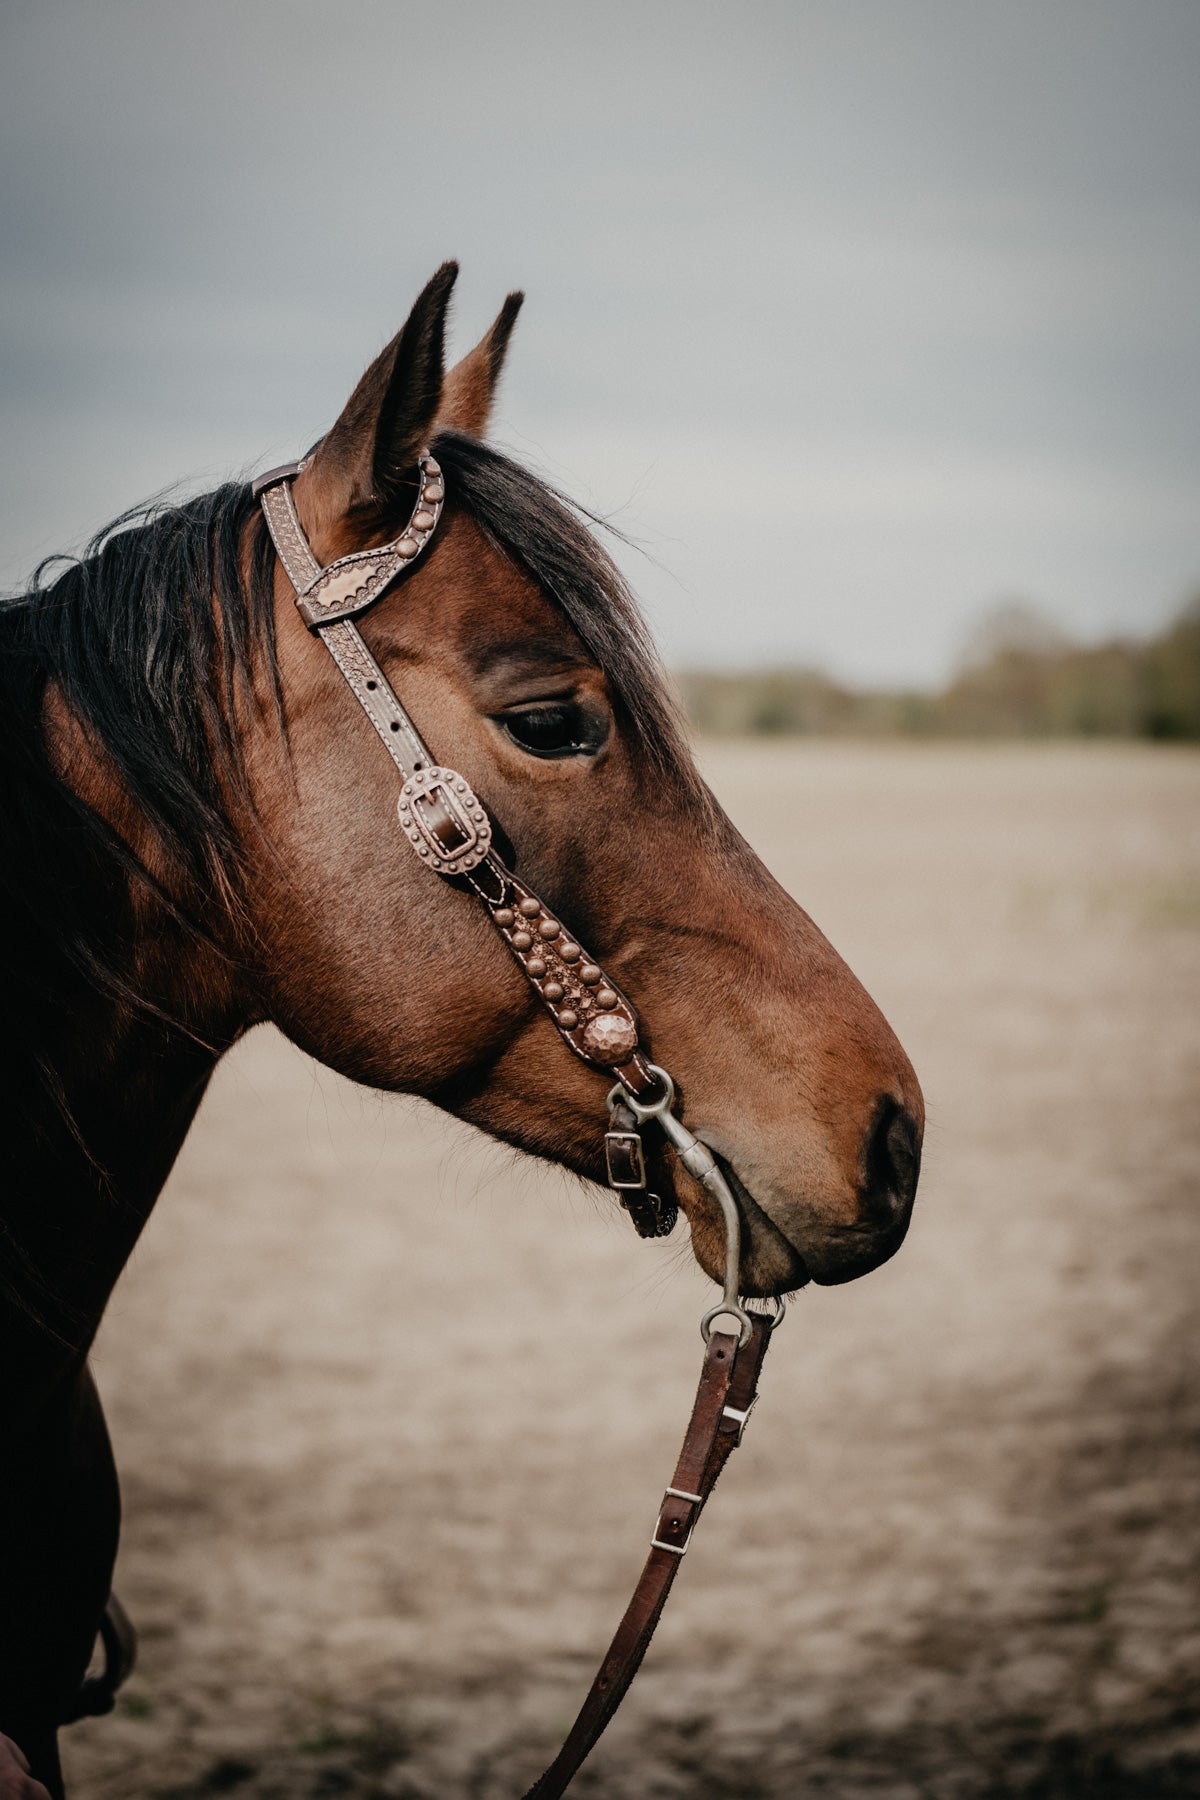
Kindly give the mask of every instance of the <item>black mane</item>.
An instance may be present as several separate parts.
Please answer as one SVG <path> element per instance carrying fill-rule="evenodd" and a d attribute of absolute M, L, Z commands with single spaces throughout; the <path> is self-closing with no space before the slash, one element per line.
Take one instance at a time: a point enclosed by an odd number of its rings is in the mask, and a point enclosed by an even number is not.
<path fill-rule="evenodd" d="M 240 767 L 227 698 L 248 677 L 256 645 L 265 647 L 267 668 L 275 667 L 269 561 L 258 554 L 248 583 L 241 579 L 242 544 L 252 505 L 248 486 L 236 483 L 180 504 L 151 503 L 112 522 L 77 560 L 53 559 L 40 567 L 28 592 L 0 602 L 0 753 L 6 774 L 0 806 L 0 964 L 7 1014 L 0 1068 L 25 1105 L 50 1091 L 63 1111 L 53 1047 L 69 1027 L 80 982 L 136 1005 L 127 944 L 131 891 L 139 883 L 158 886 L 121 837 L 75 794 L 54 764 L 47 713 L 51 702 L 71 717 L 149 823 L 194 900 L 191 917 L 202 917 L 203 899 L 224 886 L 237 853 L 222 782 L 238 785 Z"/>

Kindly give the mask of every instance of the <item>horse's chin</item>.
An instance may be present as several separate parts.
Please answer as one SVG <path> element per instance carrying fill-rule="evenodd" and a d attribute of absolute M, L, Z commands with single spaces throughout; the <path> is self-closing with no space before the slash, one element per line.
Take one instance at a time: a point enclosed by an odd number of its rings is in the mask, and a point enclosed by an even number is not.
<path fill-rule="evenodd" d="M 714 1151 L 736 1201 L 741 1219 L 741 1253 L 740 1292 L 749 1298 L 785 1295 L 807 1285 L 812 1276 L 798 1250 L 755 1200 L 729 1161 Z M 724 1223 L 710 1203 L 701 1215 L 693 1215 L 692 1226 L 693 1250 L 703 1270 L 718 1283 L 723 1282 L 725 1248 Z"/>

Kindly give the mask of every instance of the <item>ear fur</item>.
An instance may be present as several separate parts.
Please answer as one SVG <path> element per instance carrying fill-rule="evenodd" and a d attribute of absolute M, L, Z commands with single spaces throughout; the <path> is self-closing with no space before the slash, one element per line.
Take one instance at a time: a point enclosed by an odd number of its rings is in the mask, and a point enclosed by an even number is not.
<path fill-rule="evenodd" d="M 438 428 L 455 430 L 480 439 L 485 433 L 511 333 L 524 299 L 522 291 L 509 293 L 495 322 L 482 339 L 446 376 L 436 422 Z"/>
<path fill-rule="evenodd" d="M 450 260 L 440 267 L 418 298 L 403 328 L 366 370 L 333 427 L 318 446 L 304 478 L 305 491 L 316 516 L 330 523 L 364 506 L 386 512 L 402 482 L 411 477 L 418 452 L 430 439 L 442 396 L 445 322 L 451 292 L 459 265 Z"/>

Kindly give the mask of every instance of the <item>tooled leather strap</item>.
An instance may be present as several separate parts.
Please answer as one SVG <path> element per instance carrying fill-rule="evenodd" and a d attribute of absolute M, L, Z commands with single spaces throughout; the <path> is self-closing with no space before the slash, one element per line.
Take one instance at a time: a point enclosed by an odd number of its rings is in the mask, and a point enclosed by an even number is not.
<path fill-rule="evenodd" d="M 535 891 L 507 868 L 492 846 L 492 825 L 486 809 L 459 773 L 436 762 L 352 619 L 374 603 L 429 543 L 446 498 L 442 471 L 433 457 L 423 452 L 418 463 L 418 496 L 410 521 L 400 536 L 385 546 L 349 555 L 322 568 L 310 548 L 296 513 L 290 485 L 304 465 L 291 463 L 265 473 L 254 485 L 279 559 L 294 589 L 300 615 L 324 643 L 400 773 L 403 785 L 397 802 L 401 831 L 424 864 L 446 878 L 463 878 L 475 892 L 569 1049 L 589 1065 L 615 1077 L 636 1097 L 653 1097 L 659 1086 L 640 1049 L 638 1016 L 631 1002 Z"/>
<path fill-rule="evenodd" d="M 683 1446 L 653 1532 L 650 1552 L 630 1602 L 579 1713 L 556 1759 L 527 1793 L 524 1800 L 558 1800 L 616 1712 L 646 1653 L 701 1510 L 733 1450 L 737 1447 L 756 1398 L 758 1377 L 773 1328 L 766 1315 L 754 1314 L 749 1342 L 739 1349 L 737 1337 L 714 1331 L 708 1340 L 695 1402 Z"/>

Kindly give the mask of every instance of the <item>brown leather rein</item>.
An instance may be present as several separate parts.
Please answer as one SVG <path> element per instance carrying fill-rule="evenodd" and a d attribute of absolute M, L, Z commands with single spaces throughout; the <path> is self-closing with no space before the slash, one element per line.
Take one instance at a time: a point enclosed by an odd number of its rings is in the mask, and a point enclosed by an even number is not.
<path fill-rule="evenodd" d="M 353 622 L 417 559 L 435 531 L 446 496 L 442 472 L 431 454 L 419 456 L 417 503 L 402 534 L 386 545 L 345 556 L 322 568 L 299 524 L 291 489 L 304 463 L 287 464 L 263 474 L 254 484 L 273 543 L 306 625 L 321 638 L 396 766 L 402 781 L 397 807 L 402 834 L 425 866 L 446 879 L 461 879 L 474 891 L 571 1052 L 613 1081 L 608 1098 L 609 1126 L 605 1139 L 608 1179 L 642 1237 L 667 1235 L 676 1221 L 677 1205 L 648 1191 L 642 1131 L 652 1124 L 661 1130 L 686 1168 L 719 1202 L 726 1226 L 724 1297 L 701 1320 L 706 1347 L 696 1398 L 677 1466 L 658 1515 L 647 1561 L 624 1617 L 564 1745 L 525 1800 L 557 1800 L 616 1711 L 645 1654 L 702 1507 L 742 1432 L 756 1397 L 758 1374 L 774 1327 L 783 1315 L 782 1299 L 774 1314 L 748 1311 L 739 1300 L 740 1218 L 734 1196 L 714 1156 L 675 1115 L 672 1077 L 646 1057 L 640 1046 L 638 1015 L 628 998 L 537 893 L 502 861 L 493 845 L 492 820 L 464 777 L 435 760 Z M 715 1329 L 719 1318 L 733 1319 L 736 1332 Z"/>

